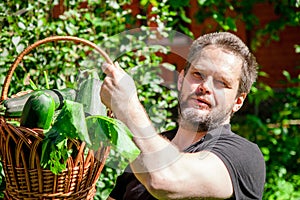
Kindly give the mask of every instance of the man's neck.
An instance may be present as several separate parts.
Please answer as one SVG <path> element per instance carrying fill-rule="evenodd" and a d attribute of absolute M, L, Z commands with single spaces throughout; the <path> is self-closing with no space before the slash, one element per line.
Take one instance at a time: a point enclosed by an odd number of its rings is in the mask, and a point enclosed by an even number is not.
<path fill-rule="evenodd" d="M 180 151 L 181 149 L 181 151 L 198 141 L 205 136 L 207 132 L 198 132 L 194 130 L 190 130 L 186 129 L 181 126 L 180 125 L 176 135 L 175 136 L 172 141 L 173 144 L 177 146 Z"/>

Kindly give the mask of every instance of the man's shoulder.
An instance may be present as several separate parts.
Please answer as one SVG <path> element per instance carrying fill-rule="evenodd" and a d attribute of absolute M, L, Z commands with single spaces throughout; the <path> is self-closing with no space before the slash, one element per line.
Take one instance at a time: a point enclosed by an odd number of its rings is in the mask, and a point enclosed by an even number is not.
<path fill-rule="evenodd" d="M 210 150 L 216 154 L 226 156 L 234 160 L 237 159 L 242 160 L 246 160 L 250 159 L 251 160 L 255 159 L 258 161 L 264 162 L 263 156 L 261 151 L 258 145 L 255 143 L 231 131 L 232 130 L 225 127 L 222 128 L 211 133 L 208 133 L 205 139 L 204 146 L 205 150 Z"/>
<path fill-rule="evenodd" d="M 243 145 L 247 144 L 248 145 L 257 148 L 257 145 L 253 142 L 242 136 L 232 131 L 230 125 L 226 124 L 226 125 L 220 127 L 209 132 L 208 133 L 206 137 L 208 138 L 206 139 L 212 139 L 213 141 L 217 141 L 221 142 L 225 141 L 229 142 L 229 144 L 231 143 Z"/>
<path fill-rule="evenodd" d="M 249 198 L 248 194 L 255 195 L 250 199 L 260 199 L 263 191 L 265 178 L 265 162 L 262 153 L 259 148 L 258 145 L 247 139 L 233 132 L 227 128 L 217 132 L 211 133 L 211 139 L 208 143 L 205 149 L 209 150 L 220 158 L 226 166 L 231 177 L 235 193 L 235 199 L 244 199 Z"/>

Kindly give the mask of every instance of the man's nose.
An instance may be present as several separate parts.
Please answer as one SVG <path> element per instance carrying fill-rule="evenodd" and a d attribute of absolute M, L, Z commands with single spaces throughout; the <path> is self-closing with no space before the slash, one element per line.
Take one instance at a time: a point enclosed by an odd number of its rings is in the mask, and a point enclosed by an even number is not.
<path fill-rule="evenodd" d="M 213 83 L 213 82 L 210 77 L 207 77 L 201 81 L 201 84 L 200 82 L 197 89 L 197 93 L 204 94 L 210 94 L 212 93 Z"/>

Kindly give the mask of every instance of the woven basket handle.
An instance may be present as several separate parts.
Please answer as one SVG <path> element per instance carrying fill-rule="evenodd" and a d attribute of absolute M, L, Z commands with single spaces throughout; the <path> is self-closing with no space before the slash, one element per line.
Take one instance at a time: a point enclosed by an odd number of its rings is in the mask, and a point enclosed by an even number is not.
<path fill-rule="evenodd" d="M 1 101 L 7 99 L 7 96 L 9 87 L 13 73 L 18 65 L 22 60 L 25 55 L 26 55 L 32 50 L 42 44 L 55 41 L 62 41 L 60 40 L 68 41 L 72 41 L 82 43 L 93 48 L 103 56 L 106 61 L 110 64 L 113 64 L 113 62 L 109 57 L 105 51 L 104 51 L 99 47 L 95 44 L 87 40 L 80 38 L 72 36 L 52 36 L 46 38 L 42 40 L 40 40 L 34 43 L 21 52 L 15 60 L 8 71 L 8 73 L 5 79 L 3 86 L 1 97 Z"/>

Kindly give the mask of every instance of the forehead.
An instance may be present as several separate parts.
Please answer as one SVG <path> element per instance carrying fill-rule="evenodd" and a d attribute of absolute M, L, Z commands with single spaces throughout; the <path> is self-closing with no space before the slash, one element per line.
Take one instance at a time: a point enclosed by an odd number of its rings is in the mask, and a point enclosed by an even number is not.
<path fill-rule="evenodd" d="M 198 70 L 210 72 L 210 73 L 225 74 L 236 76 L 240 76 L 243 61 L 242 60 L 239 56 L 228 50 L 224 48 L 215 46 L 214 45 L 210 45 L 210 46 L 205 47 L 196 57 L 192 62 L 190 67 Z"/>

